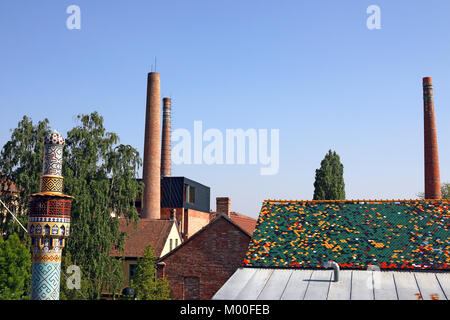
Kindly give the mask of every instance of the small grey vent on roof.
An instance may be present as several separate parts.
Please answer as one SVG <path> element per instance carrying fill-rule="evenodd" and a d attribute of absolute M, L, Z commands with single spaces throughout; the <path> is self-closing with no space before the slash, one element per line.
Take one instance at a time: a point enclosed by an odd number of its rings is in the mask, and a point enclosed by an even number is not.
<path fill-rule="evenodd" d="M 333 282 L 338 282 L 339 280 L 339 273 L 340 269 L 338 264 L 336 262 L 332 261 L 328 261 L 324 263 L 323 266 L 328 269 L 329 268 L 333 268 L 334 272 Z"/>

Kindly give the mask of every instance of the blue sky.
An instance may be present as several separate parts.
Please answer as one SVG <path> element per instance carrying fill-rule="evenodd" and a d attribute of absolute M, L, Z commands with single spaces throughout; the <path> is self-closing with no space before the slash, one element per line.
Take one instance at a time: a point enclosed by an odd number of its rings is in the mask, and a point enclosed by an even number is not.
<path fill-rule="evenodd" d="M 422 76 L 432 76 L 434 84 L 441 176 L 441 181 L 450 181 L 450 125 L 450 38 L 449 1 L 264 1 L 0 1 L 0 147 L 10 138 L 10 131 L 25 114 L 36 122 L 47 117 L 52 127 L 64 134 L 76 124 L 75 115 L 96 110 L 104 116 L 106 128 L 119 134 L 122 143 L 132 145 L 143 154 L 146 78 L 156 55 L 163 96 L 171 96 L 173 100 L 173 129 L 184 128 L 192 131 L 194 120 L 202 120 L 204 129 L 280 129 L 280 166 L 278 175 L 260 176 L 259 165 L 173 165 L 173 175 L 182 175 L 211 187 L 211 208 L 215 209 L 215 196 L 230 196 L 232 209 L 257 218 L 262 201 L 267 198 L 294 199 L 312 199 L 315 172 L 327 151 L 332 148 L 339 154 L 344 165 L 347 199 L 412 199 L 423 189 L 423 123 Z M 73 3 L 81 8 L 81 30 L 66 29 L 66 8 Z M 381 8 L 381 30 L 368 30 L 366 8 L 373 3 Z"/>

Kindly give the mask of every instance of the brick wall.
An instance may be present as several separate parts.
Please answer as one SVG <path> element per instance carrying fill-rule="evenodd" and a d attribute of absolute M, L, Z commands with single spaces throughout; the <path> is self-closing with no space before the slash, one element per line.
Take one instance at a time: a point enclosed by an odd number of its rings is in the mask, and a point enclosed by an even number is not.
<path fill-rule="evenodd" d="M 180 230 L 184 235 L 184 241 L 208 224 L 210 220 L 210 215 L 208 212 L 204 212 L 191 209 L 179 208 L 175 208 L 175 218 L 179 224 Z M 170 208 L 161 208 L 161 219 L 170 219 Z"/>
<path fill-rule="evenodd" d="M 203 300 L 210 299 L 231 276 L 241 264 L 250 240 L 250 236 L 245 233 L 234 224 L 227 219 L 221 216 L 215 220 L 209 225 L 184 243 L 184 244 L 159 261 L 166 263 L 162 271 L 162 264 L 159 265 L 158 272 L 158 277 L 162 276 L 163 270 L 165 276 L 169 281 L 174 299 L 183 300 L 181 299 L 197 297 Z M 198 277 L 198 289 L 196 286 Z"/>
<path fill-rule="evenodd" d="M 186 232 L 187 234 L 188 239 L 190 237 L 205 226 L 210 222 L 210 215 L 208 212 L 204 212 L 191 209 L 185 209 L 185 220 L 187 216 L 187 220 L 185 233 Z"/>

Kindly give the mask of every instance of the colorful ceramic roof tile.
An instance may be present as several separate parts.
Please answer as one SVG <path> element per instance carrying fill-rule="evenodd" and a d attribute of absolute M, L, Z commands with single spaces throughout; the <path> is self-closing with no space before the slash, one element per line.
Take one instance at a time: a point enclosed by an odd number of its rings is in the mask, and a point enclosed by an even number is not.
<path fill-rule="evenodd" d="M 330 260 L 337 262 L 341 268 L 356 269 L 365 269 L 370 265 L 376 265 L 383 269 L 450 269 L 450 200 L 429 201 L 413 200 L 369 201 L 286 201 L 266 200 L 263 204 L 252 239 L 243 262 L 243 266 L 269 268 L 277 267 L 288 268 L 323 268 L 323 263 Z"/>

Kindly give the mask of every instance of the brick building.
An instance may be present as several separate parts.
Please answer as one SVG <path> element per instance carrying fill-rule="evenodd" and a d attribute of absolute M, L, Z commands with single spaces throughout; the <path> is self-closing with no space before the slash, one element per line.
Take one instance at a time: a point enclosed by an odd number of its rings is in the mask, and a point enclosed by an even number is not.
<path fill-rule="evenodd" d="M 172 293 L 173 298 L 179 300 L 192 300 L 199 299 L 203 300 L 210 299 L 215 293 L 228 279 L 237 269 L 241 265 L 251 237 L 249 233 L 236 224 L 233 220 L 224 214 L 218 214 L 211 222 L 196 233 L 182 244 L 158 260 L 157 271 L 157 277 L 163 277 L 168 279 Z"/>
<path fill-rule="evenodd" d="M 8 214 L 7 210 L 4 206 L 5 202 L 11 207 L 8 208 L 12 213 L 17 214 L 18 212 L 18 206 L 17 199 L 19 196 L 19 191 L 16 185 L 11 181 L 7 179 L 0 178 L 0 198 L 3 202 L 3 204 L 0 204 L 0 218 L 3 223 L 5 223 Z M 22 212 L 18 213 L 22 215 Z"/>
<path fill-rule="evenodd" d="M 112 250 L 111 255 L 118 258 L 123 257 L 122 266 L 124 277 L 123 287 L 128 287 L 132 276 L 137 265 L 137 260 L 142 257 L 145 249 L 149 244 L 153 247 L 155 257 L 160 257 L 166 254 L 181 244 L 182 240 L 177 224 L 175 220 L 155 220 L 143 219 L 139 220 L 137 226 L 133 223 L 127 223 L 125 219 L 120 219 L 119 224 L 120 231 L 127 234 L 123 254 L 116 249 Z"/>

